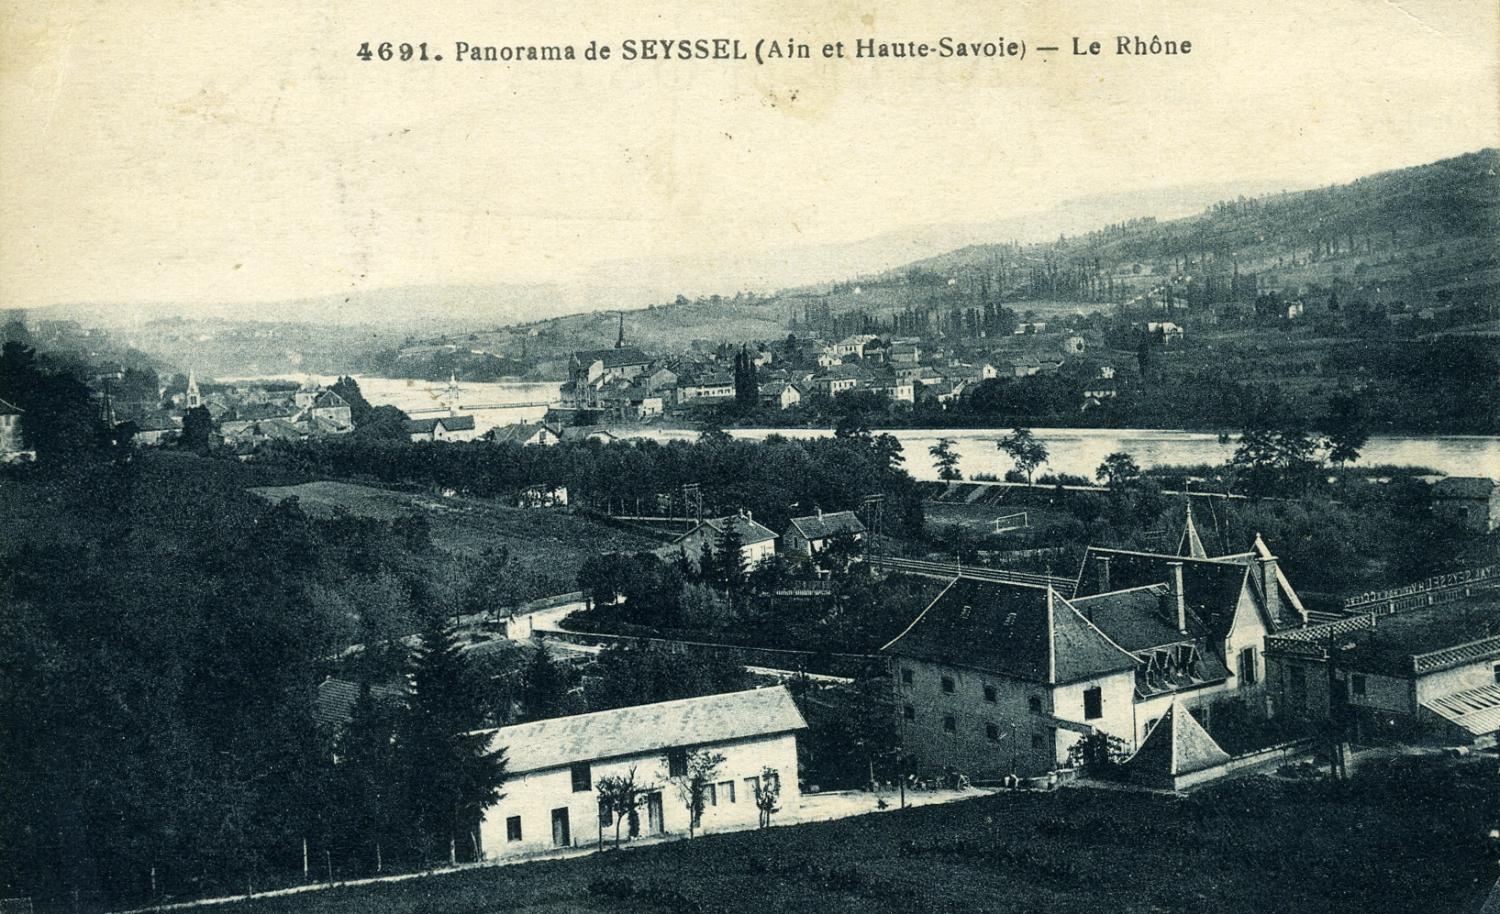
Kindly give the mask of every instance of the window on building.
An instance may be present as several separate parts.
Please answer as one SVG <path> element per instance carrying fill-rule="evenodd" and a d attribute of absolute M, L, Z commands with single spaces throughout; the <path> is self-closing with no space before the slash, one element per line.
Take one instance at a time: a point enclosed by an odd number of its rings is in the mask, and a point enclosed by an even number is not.
<path fill-rule="evenodd" d="M 506 821 L 506 833 L 507 841 L 518 841 L 522 840 L 522 825 L 520 816 L 509 816 Z"/>
<path fill-rule="evenodd" d="M 956 720 L 954 716 L 950 715 L 946 715 L 943 719 L 943 726 L 945 731 L 951 733 L 956 732 Z"/>
<path fill-rule="evenodd" d="M 1029 697 L 1028 704 L 1030 711 L 1034 713 L 1041 713 L 1043 709 L 1042 706 L 1042 701 L 1040 696 L 1033 695 Z"/>
<path fill-rule="evenodd" d="M 913 671 L 909 668 L 903 668 L 901 672 L 902 683 L 905 685 L 912 685 L 914 676 Z"/>
<path fill-rule="evenodd" d="M 998 742 L 999 738 L 999 729 L 997 725 L 993 723 L 987 723 L 985 726 L 985 732 L 988 740 L 994 742 Z"/>
<path fill-rule="evenodd" d="M 1084 714 L 1086 720 L 1100 719 L 1103 715 L 1102 706 L 1102 691 L 1100 687 L 1092 687 L 1085 690 L 1083 694 Z"/>
<path fill-rule="evenodd" d="M 735 783 L 732 781 L 724 781 L 717 784 L 717 795 L 719 800 L 727 804 L 736 804 L 736 794 Z"/>
<path fill-rule="evenodd" d="M 1041 733 L 1033 733 L 1031 739 L 1032 747 L 1035 749 L 1041 749 L 1045 748 L 1045 736 Z"/>
<path fill-rule="evenodd" d="M 672 749 L 667 752 L 669 775 L 671 777 L 685 777 L 687 774 L 687 751 L 684 749 Z"/>
<path fill-rule="evenodd" d="M 916 717 L 914 706 L 908 704 L 904 706 L 903 712 L 905 720 L 910 721 L 914 721 Z"/>
<path fill-rule="evenodd" d="M 713 807 L 718 805 L 718 794 L 717 785 L 713 783 L 704 784 L 704 803 L 706 807 Z"/>
<path fill-rule="evenodd" d="M 584 792 L 592 790 L 591 766 L 588 762 L 574 763 L 571 767 L 572 792 Z"/>
<path fill-rule="evenodd" d="M 1351 677 L 1351 689 L 1353 694 L 1357 696 L 1364 696 L 1366 693 L 1366 676 L 1362 674 L 1353 674 Z"/>
<path fill-rule="evenodd" d="M 743 779 L 746 796 L 753 802 L 757 794 L 759 787 L 759 777 L 754 776 Z"/>
<path fill-rule="evenodd" d="M 943 676 L 941 679 L 941 687 L 943 692 L 951 694 L 955 691 L 955 683 L 953 678 L 949 676 Z"/>
<path fill-rule="evenodd" d="M 1500 684 L 1500 663 L 1495 663 L 1493 669 L 1494 679 L 1497 684 Z"/>
<path fill-rule="evenodd" d="M 1247 647 L 1240 651 L 1238 657 L 1238 674 L 1241 686 L 1252 685 L 1257 682 L 1256 667 L 1256 655 L 1254 647 Z"/>
<path fill-rule="evenodd" d="M 994 703 L 997 701 L 997 691 L 995 687 L 991 685 L 985 685 L 983 688 L 983 694 L 985 702 Z"/>

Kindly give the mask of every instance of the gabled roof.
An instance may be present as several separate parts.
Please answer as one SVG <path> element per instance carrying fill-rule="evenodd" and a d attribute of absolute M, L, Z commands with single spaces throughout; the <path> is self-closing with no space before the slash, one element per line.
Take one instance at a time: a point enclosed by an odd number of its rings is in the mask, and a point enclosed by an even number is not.
<path fill-rule="evenodd" d="M 409 434 L 432 434 L 440 424 L 447 431 L 466 431 L 475 429 L 474 417 L 470 414 L 460 416 L 445 416 L 433 418 L 413 419 L 407 421 L 407 428 Z"/>
<path fill-rule="evenodd" d="M 1183 563 L 1184 591 L 1189 611 L 1205 625 L 1206 634 L 1217 640 L 1228 634 L 1248 575 L 1248 566 L 1239 562 L 1215 559 L 1195 559 L 1183 556 L 1118 550 L 1090 546 L 1086 553 L 1076 593 L 1086 595 L 1101 593 L 1100 583 L 1094 575 L 1098 556 L 1109 557 L 1109 591 L 1123 590 L 1165 583 L 1170 576 L 1169 562 Z"/>
<path fill-rule="evenodd" d="M 1231 758 L 1189 713 L 1174 702 L 1160 720 L 1150 730 L 1140 748 L 1126 763 L 1134 777 L 1137 773 L 1170 778 L 1200 771 L 1227 763 Z"/>
<path fill-rule="evenodd" d="M 25 412 L 18 407 L 0 398 L 0 415 L 20 415 Z"/>
<path fill-rule="evenodd" d="M 505 749 L 508 774 L 515 774 L 557 768 L 583 762 L 660 752 L 671 749 L 720 744 L 736 740 L 791 733 L 808 727 L 785 686 L 776 687 L 698 697 L 550 719 L 487 731 L 493 734 L 491 747 Z"/>
<path fill-rule="evenodd" d="M 1193 641 L 1208 634 L 1203 622 L 1189 611 L 1187 633 L 1180 633 L 1163 608 L 1163 599 L 1169 593 L 1165 583 L 1073 598 L 1072 605 L 1113 641 L 1128 651 L 1135 652 L 1161 646 Z"/>
<path fill-rule="evenodd" d="M 790 520 L 791 527 L 797 531 L 802 537 L 810 541 L 815 541 L 841 534 L 855 535 L 867 532 L 865 527 L 853 511 L 839 511 L 794 518 Z"/>
<path fill-rule="evenodd" d="M 715 535 L 722 535 L 726 523 L 732 521 L 736 522 L 743 547 L 775 540 L 778 536 L 766 527 L 748 517 L 741 515 L 730 515 L 723 518 L 705 519 L 701 524 L 679 538 L 679 542 L 707 527 Z"/>
<path fill-rule="evenodd" d="M 325 389 L 319 393 L 312 403 L 310 407 L 314 409 L 325 408 L 348 408 L 349 404 L 343 397 L 334 391 Z"/>
<path fill-rule="evenodd" d="M 522 443 L 530 440 L 542 431 L 553 431 L 543 423 L 513 423 L 504 426 L 500 426 L 491 430 L 491 440 L 495 443 L 517 442 Z M 551 433 L 556 435 L 556 431 Z"/>
<path fill-rule="evenodd" d="M 1051 588 L 959 578 L 952 583 L 896 638 L 881 649 L 894 655 L 976 669 L 1027 681 L 1054 684 L 1078 681 L 1109 673 L 1135 670 L 1136 658 L 1112 642 Z"/>

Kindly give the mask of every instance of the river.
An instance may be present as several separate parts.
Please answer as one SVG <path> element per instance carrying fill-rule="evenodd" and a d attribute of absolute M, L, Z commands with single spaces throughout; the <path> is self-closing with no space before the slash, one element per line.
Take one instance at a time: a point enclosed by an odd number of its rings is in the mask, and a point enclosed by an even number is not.
<path fill-rule="evenodd" d="M 1129 453 L 1141 466 L 1221 464 L 1234 452 L 1234 442 L 1222 443 L 1214 433 L 1173 430 L 1034 428 L 1035 436 L 1049 449 L 1049 461 L 1040 471 L 1091 477 L 1106 455 L 1120 450 Z M 1360 464 L 1428 467 L 1446 475 L 1485 475 L 1500 478 L 1500 437 L 1444 435 L 1373 435 L 1362 451 Z M 902 444 L 908 470 L 918 479 L 937 478 L 928 450 L 941 437 L 952 439 L 964 476 L 982 473 L 1002 476 L 1013 464 L 995 445 L 1010 429 L 991 429 L 896 429 L 890 431 Z M 506 423 L 540 420 L 546 412 L 545 402 L 557 398 L 558 382 L 505 381 L 484 383 L 462 382 L 457 395 L 461 413 L 475 415 L 477 434 Z M 448 394 L 445 383 L 357 376 L 362 392 L 373 405 L 391 404 L 417 416 L 438 414 L 421 410 L 443 409 Z M 664 441 L 697 439 L 696 431 L 648 426 L 615 428 L 619 435 Z M 831 435 L 828 429 L 733 429 L 734 437 L 758 440 L 777 433 L 793 439 Z"/>

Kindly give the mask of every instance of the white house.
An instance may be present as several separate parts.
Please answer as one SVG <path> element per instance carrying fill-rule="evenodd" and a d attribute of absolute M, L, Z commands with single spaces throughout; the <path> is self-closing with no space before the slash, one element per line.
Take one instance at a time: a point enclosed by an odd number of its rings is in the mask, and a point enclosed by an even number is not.
<path fill-rule="evenodd" d="M 759 398 L 762 405 L 769 406 L 784 410 L 796 405 L 801 400 L 801 394 L 796 386 L 786 381 L 774 381 L 761 385 L 759 391 Z"/>
<path fill-rule="evenodd" d="M 473 439 L 475 430 L 474 416 L 470 415 L 446 416 L 434 418 L 407 420 L 407 431 L 412 442 L 459 441 Z"/>
<path fill-rule="evenodd" d="M 613 820 L 599 809 L 596 788 L 600 778 L 632 774 L 644 789 L 639 818 L 642 837 L 688 832 L 690 813 L 677 787 L 687 772 L 689 753 L 701 750 L 724 756 L 708 789 L 700 830 L 729 831 L 756 827 L 759 821 L 755 790 L 766 768 L 775 773 L 780 789 L 779 810 L 795 810 L 800 804 L 797 771 L 796 734 L 807 726 L 784 685 L 550 719 L 493 730 L 492 748 L 505 749 L 508 775 L 503 797 L 486 811 L 480 826 L 481 851 L 488 860 L 556 848 L 594 845 L 602 835 L 613 838 Z"/>
<path fill-rule="evenodd" d="M 741 538 L 741 549 L 745 568 L 750 569 L 763 562 L 768 561 L 775 555 L 776 534 L 754 520 L 752 515 L 746 512 L 714 519 L 705 519 L 693 529 L 674 542 L 691 562 L 698 563 L 705 545 L 711 550 L 717 550 L 719 541 L 727 524 L 734 524 Z"/>
<path fill-rule="evenodd" d="M 787 549 L 809 557 L 826 548 L 830 540 L 841 535 L 850 537 L 856 542 L 862 542 L 867 530 L 853 511 L 825 512 L 819 510 L 813 515 L 791 518 L 788 529 L 782 537 Z"/>

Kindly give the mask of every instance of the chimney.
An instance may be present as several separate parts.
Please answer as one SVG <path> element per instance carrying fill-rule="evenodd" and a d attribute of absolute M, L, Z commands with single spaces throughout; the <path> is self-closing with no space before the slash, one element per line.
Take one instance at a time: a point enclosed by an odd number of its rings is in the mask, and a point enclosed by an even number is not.
<path fill-rule="evenodd" d="M 1178 634 L 1187 634 L 1187 616 L 1183 572 L 1184 564 L 1180 561 L 1167 562 L 1169 573 L 1167 584 L 1168 590 L 1163 600 L 1169 621 L 1175 619 Z"/>
<path fill-rule="evenodd" d="M 1268 613 L 1274 619 L 1280 616 L 1280 599 L 1278 577 L 1278 560 L 1268 549 L 1257 534 L 1256 549 L 1257 555 L 1256 559 L 1261 587 Z"/>
<path fill-rule="evenodd" d="M 1111 588 L 1110 575 L 1110 556 L 1102 554 L 1095 554 L 1096 585 L 1098 593 L 1108 592 Z"/>
<path fill-rule="evenodd" d="M 816 512 L 816 516 L 820 519 L 822 518 L 823 514 L 821 507 L 818 506 L 815 508 Z"/>

